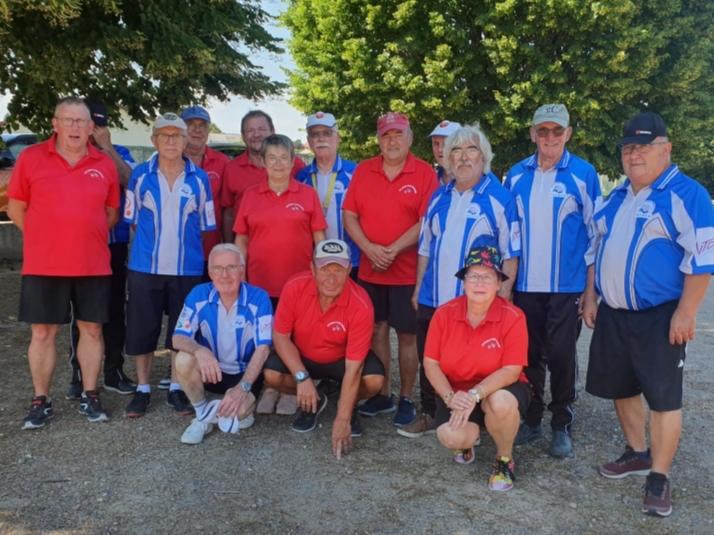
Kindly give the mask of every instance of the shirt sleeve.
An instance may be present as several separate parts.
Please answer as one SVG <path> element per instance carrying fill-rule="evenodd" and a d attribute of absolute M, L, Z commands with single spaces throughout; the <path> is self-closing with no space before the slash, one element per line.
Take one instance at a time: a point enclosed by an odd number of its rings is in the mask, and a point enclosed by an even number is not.
<path fill-rule="evenodd" d="M 328 227 L 317 192 L 311 186 L 305 186 L 311 195 L 313 208 L 310 223 L 311 231 L 314 232 L 327 229 Z"/>
<path fill-rule="evenodd" d="M 124 213 L 123 218 L 125 223 L 136 225 L 138 222 L 138 215 L 141 208 L 140 183 L 139 178 L 143 175 L 142 166 L 141 166 L 134 169 L 130 176 L 126 192 Z"/>
<path fill-rule="evenodd" d="M 114 162 L 112 161 L 108 167 L 110 184 L 105 205 L 111 208 L 119 208 L 121 204 L 121 200 L 119 179 Z"/>
<path fill-rule="evenodd" d="M 241 201 L 240 207 L 236 214 L 234 214 L 234 219 L 233 232 L 240 235 L 249 235 L 249 228 L 250 228 L 248 220 L 251 200 L 251 192 L 246 192 Z M 227 184 L 224 185 L 224 191 L 226 188 Z"/>
<path fill-rule="evenodd" d="M 499 233 L 499 247 L 503 259 L 507 259 L 521 256 L 521 228 L 516 205 L 515 199 L 510 191 L 508 191 L 508 198 L 500 214 L 498 223 Z"/>
<path fill-rule="evenodd" d="M 258 324 L 256 346 L 272 344 L 273 316 L 273 311 L 271 302 L 267 292 L 259 288 L 254 287 L 257 293 L 256 294 L 257 313 L 256 313 Z"/>
<path fill-rule="evenodd" d="M 439 188 L 439 182 L 433 169 L 429 168 L 424 174 L 423 181 L 423 188 L 425 188 L 425 193 L 423 194 L 419 208 L 419 218 L 424 217 L 428 208 L 435 191 Z"/>
<path fill-rule="evenodd" d="M 306 167 L 305 163 L 301 158 L 296 156 L 294 160 L 293 166 L 291 170 L 291 176 L 295 179 L 299 171 Z"/>
<path fill-rule="evenodd" d="M 443 319 L 446 312 L 442 309 L 437 309 L 429 326 L 425 344 L 424 356 L 437 361 L 441 361 L 441 355 L 442 339 L 443 333 L 446 323 Z"/>
<path fill-rule="evenodd" d="M 714 208 L 706 190 L 697 183 L 691 183 L 685 192 L 672 191 L 672 218 L 679 233 L 676 239 L 677 243 L 683 248 L 684 253 L 679 270 L 686 274 L 704 274 L 714 272 Z"/>
<path fill-rule="evenodd" d="M 370 306 L 366 307 L 361 306 L 356 310 L 350 319 L 350 323 L 348 327 L 348 332 L 345 358 L 348 360 L 360 361 L 364 360 L 371 346 L 371 341 L 374 323 L 374 309 L 370 302 Z M 350 297 L 355 298 L 354 294 Z M 346 287 L 346 291 L 350 288 Z"/>
<path fill-rule="evenodd" d="M 112 145 L 122 159 L 133 169 L 136 167 L 136 163 L 131 155 L 130 151 L 126 147 L 119 145 Z"/>
<path fill-rule="evenodd" d="M 196 308 L 197 294 L 195 289 L 190 292 L 185 301 L 184 306 L 179 316 L 174 330 L 174 334 L 181 334 L 193 338 L 197 332 L 199 327 L 198 316 Z"/>
<path fill-rule="evenodd" d="M 231 164 L 226 164 L 223 174 L 223 185 L 221 193 L 220 204 L 223 208 L 234 208 L 235 198 L 235 192 L 231 189 L 233 170 Z"/>
<path fill-rule="evenodd" d="M 598 207 L 602 200 L 600 181 L 595 169 L 591 167 L 588 172 L 586 178 L 586 186 L 587 190 L 583 196 L 583 221 L 588 232 L 588 238 L 590 243 L 594 238 L 592 222 L 596 208 Z M 586 260 L 587 266 L 591 264 L 593 260 L 586 255 Z"/>
<path fill-rule="evenodd" d="M 501 341 L 503 349 L 502 366 L 528 366 L 528 358 L 527 354 L 528 346 L 528 336 L 525 316 L 521 311 L 516 312 L 511 305 L 507 305 L 503 311 L 504 316 L 508 318 L 508 315 L 516 315 L 515 320 L 511 320 L 506 323 L 502 332 L 502 339 Z"/>
<path fill-rule="evenodd" d="M 201 189 L 199 209 L 201 225 L 201 230 L 205 231 L 216 230 L 216 224 L 212 192 L 209 179 L 207 175 L 203 170 L 199 170 L 195 175 L 201 184 Z"/>
<path fill-rule="evenodd" d="M 362 163 L 356 169 L 353 175 L 342 205 L 342 211 L 346 210 L 355 213 L 359 213 L 359 210 L 357 197 L 361 182 L 359 170 Z"/>
<path fill-rule="evenodd" d="M 274 329 L 277 334 L 289 335 L 293 332 L 295 321 L 295 306 L 298 296 L 298 284 L 289 280 L 283 288 L 275 315 Z"/>
<path fill-rule="evenodd" d="M 27 203 L 30 201 L 30 191 L 29 176 L 26 161 L 28 160 L 28 156 L 24 156 L 21 152 L 12 171 L 10 182 L 7 191 L 7 196 L 12 199 Z"/>

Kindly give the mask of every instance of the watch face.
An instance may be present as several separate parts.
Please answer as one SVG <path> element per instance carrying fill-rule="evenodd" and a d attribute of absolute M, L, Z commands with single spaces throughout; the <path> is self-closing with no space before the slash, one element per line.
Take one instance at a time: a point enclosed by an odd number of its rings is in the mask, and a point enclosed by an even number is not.
<path fill-rule="evenodd" d="M 308 376 L 307 372 L 303 371 L 300 371 L 295 374 L 296 381 L 304 381 Z"/>

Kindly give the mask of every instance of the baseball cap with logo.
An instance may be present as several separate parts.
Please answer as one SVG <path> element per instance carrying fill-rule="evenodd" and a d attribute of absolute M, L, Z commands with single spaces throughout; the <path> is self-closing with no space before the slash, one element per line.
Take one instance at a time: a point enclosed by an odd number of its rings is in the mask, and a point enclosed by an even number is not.
<path fill-rule="evenodd" d="M 537 126 L 542 123 L 547 122 L 553 122 L 565 128 L 569 127 L 569 114 L 564 104 L 547 104 L 538 108 L 535 113 L 533 119 L 533 126 Z"/>
<path fill-rule="evenodd" d="M 191 106 L 184 109 L 181 115 L 181 119 L 184 121 L 195 119 L 203 120 L 209 123 L 211 122 L 210 115 L 206 109 L 200 106 Z"/>
<path fill-rule="evenodd" d="M 378 126 L 378 135 L 381 136 L 390 130 L 399 130 L 403 131 L 409 129 L 410 125 L 409 121 L 406 115 L 397 113 L 390 112 L 379 118 L 377 128 Z"/>
<path fill-rule="evenodd" d="M 495 247 L 489 246 L 476 246 L 471 248 L 464 261 L 464 267 L 457 272 L 455 276 L 460 279 L 464 279 L 470 267 L 475 265 L 487 267 L 495 270 L 500 276 L 502 281 L 510 279 L 502 270 L 502 261 L 500 253 Z"/>
<path fill-rule="evenodd" d="M 336 263 L 348 269 L 351 265 L 350 248 L 344 241 L 337 239 L 328 239 L 320 242 L 315 248 L 313 256 L 313 260 L 317 268 L 323 267 L 331 263 Z"/>
<path fill-rule="evenodd" d="M 623 129 L 623 137 L 616 146 L 620 147 L 627 144 L 648 144 L 653 142 L 656 137 L 668 137 L 666 124 L 661 116 L 652 112 L 646 112 L 636 115 L 625 122 Z"/>
<path fill-rule="evenodd" d="M 103 127 L 108 126 L 108 115 L 107 110 L 105 106 L 102 102 L 94 100 L 88 99 L 84 99 L 85 103 L 89 109 L 90 113 L 90 117 L 96 126 Z"/>
<path fill-rule="evenodd" d="M 331 128 L 337 129 L 337 123 L 334 115 L 320 111 L 308 117 L 306 128 L 310 128 L 314 126 L 325 126 Z"/>
<path fill-rule="evenodd" d="M 461 128 L 460 124 L 456 122 L 451 122 L 447 120 L 443 120 L 431 133 L 428 137 L 439 136 L 443 136 L 447 137 Z"/>
<path fill-rule="evenodd" d="M 183 131 L 187 131 L 187 125 L 179 116 L 174 113 L 169 112 L 159 116 L 155 121 L 153 127 L 153 132 L 166 127 L 176 127 L 182 129 Z"/>

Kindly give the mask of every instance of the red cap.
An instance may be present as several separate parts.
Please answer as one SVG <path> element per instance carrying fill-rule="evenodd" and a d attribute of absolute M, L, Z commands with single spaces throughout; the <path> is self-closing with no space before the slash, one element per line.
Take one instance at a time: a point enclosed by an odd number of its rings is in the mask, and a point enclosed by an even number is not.
<path fill-rule="evenodd" d="M 378 119 L 378 135 L 381 136 L 390 130 L 407 130 L 410 126 L 408 118 L 403 114 L 390 112 Z"/>

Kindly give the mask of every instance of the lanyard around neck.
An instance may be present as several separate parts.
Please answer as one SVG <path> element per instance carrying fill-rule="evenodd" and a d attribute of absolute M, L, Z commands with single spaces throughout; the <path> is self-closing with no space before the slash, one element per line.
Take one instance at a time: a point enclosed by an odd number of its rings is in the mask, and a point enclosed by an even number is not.
<path fill-rule="evenodd" d="M 327 193 L 324 201 L 322 204 L 323 212 L 326 214 L 329 207 L 334 186 L 336 179 L 337 173 L 333 171 L 331 179 L 328 185 Z M 318 191 L 317 178 L 316 173 L 311 173 L 312 181 L 312 185 L 316 192 Z"/>

